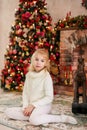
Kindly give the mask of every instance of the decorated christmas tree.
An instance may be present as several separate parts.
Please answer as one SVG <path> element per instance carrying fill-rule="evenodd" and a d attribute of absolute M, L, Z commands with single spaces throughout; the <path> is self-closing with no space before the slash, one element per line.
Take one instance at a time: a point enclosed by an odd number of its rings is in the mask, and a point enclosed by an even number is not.
<path fill-rule="evenodd" d="M 52 20 L 51 16 L 47 12 L 46 4 L 45 0 L 20 0 L 19 2 L 19 6 L 15 13 L 15 21 L 13 26 L 12 24 L 11 31 L 9 37 L 9 42 L 8 46 L 6 50 L 5 59 L 5 65 L 3 71 L 2 69 L 1 84 L 3 89 L 4 87 L 4 90 L 14 90 L 21 91 L 23 87 L 25 79 L 25 76 L 28 71 L 31 56 L 33 53 L 37 48 L 41 48 L 43 47 L 48 49 L 50 54 L 50 60 L 53 61 L 52 63 L 56 64 L 57 67 L 59 63 L 59 45 L 57 44 L 55 44 L 55 36 L 54 32 L 52 28 Z M 56 75 L 55 73 L 54 75 Z M 58 72 L 57 73 L 58 75 Z"/>

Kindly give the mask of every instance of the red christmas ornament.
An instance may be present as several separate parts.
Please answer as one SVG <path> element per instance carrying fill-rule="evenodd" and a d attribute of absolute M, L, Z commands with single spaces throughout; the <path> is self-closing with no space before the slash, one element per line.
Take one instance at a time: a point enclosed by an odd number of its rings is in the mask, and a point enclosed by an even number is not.
<path fill-rule="evenodd" d="M 16 25 L 16 29 L 19 30 L 20 28 L 20 26 L 18 25 Z"/>
<path fill-rule="evenodd" d="M 17 52 L 17 50 L 15 48 L 13 51 L 13 54 L 16 54 Z"/>
<path fill-rule="evenodd" d="M 23 14 L 22 15 L 22 19 L 23 21 L 27 21 L 31 15 L 31 13 L 27 12 Z"/>
<path fill-rule="evenodd" d="M 65 25 L 62 23 L 60 25 L 61 28 L 64 28 Z"/>
<path fill-rule="evenodd" d="M 55 59 L 54 55 L 50 55 L 50 60 L 54 61 Z"/>
<path fill-rule="evenodd" d="M 15 65 L 12 63 L 10 63 L 10 66 L 13 67 Z"/>

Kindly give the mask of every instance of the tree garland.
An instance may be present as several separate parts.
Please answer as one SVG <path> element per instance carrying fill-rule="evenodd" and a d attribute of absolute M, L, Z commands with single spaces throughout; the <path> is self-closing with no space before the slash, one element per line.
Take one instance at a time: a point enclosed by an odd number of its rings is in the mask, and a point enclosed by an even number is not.
<path fill-rule="evenodd" d="M 82 0 L 82 3 L 81 3 L 83 7 L 85 7 L 87 10 L 87 0 Z"/>

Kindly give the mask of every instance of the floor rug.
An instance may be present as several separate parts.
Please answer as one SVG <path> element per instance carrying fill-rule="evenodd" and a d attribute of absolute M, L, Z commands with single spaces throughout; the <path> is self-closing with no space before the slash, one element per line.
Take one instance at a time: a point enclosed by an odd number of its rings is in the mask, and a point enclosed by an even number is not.
<path fill-rule="evenodd" d="M 6 108 L 11 107 L 18 106 L 22 106 L 22 97 L 21 93 L 17 92 L 4 92 L 0 93 L 0 124 L 2 124 L 9 127 L 14 129 L 17 130 L 87 130 L 87 115 L 81 114 L 73 114 L 72 111 L 72 104 L 73 98 L 72 96 L 60 95 L 56 94 L 53 102 L 52 109 L 51 113 L 54 114 L 65 114 L 70 115 L 76 118 L 78 123 L 79 124 L 74 125 L 62 123 L 51 123 L 38 126 L 34 126 L 30 124 L 30 123 L 26 121 L 22 121 L 14 120 L 7 118 L 4 112 Z"/>

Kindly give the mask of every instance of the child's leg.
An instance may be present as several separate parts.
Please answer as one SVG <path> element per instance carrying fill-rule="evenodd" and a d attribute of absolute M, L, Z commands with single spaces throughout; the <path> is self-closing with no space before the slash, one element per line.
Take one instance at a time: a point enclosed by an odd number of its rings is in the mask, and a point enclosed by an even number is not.
<path fill-rule="evenodd" d="M 28 116 L 24 116 L 22 111 L 22 107 L 13 107 L 11 108 L 7 108 L 5 112 L 5 113 L 8 117 L 12 119 L 23 120 L 29 120 L 29 117 Z"/>
<path fill-rule="evenodd" d="M 73 117 L 65 115 L 55 115 L 49 114 L 51 108 L 50 105 L 47 105 L 42 107 L 36 108 L 35 108 L 30 117 L 29 120 L 33 125 L 38 125 L 48 123 L 55 123 L 53 122 L 57 123 L 60 122 L 67 123 L 76 124 L 77 122 Z"/>

